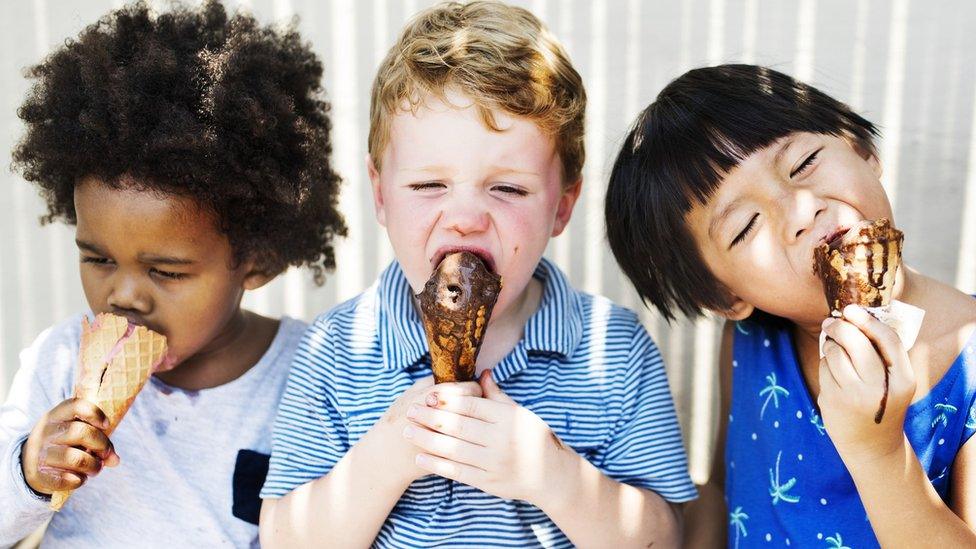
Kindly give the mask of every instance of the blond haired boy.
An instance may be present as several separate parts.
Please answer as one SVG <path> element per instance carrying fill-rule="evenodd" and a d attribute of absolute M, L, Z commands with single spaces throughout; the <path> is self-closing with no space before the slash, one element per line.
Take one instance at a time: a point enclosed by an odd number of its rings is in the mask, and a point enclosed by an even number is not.
<path fill-rule="evenodd" d="M 569 220 L 581 186 L 585 97 L 581 80 L 560 45 L 532 13 L 494 1 L 441 4 L 414 17 L 381 65 L 373 87 L 368 161 L 377 219 L 387 229 L 396 259 L 370 290 L 318 318 L 300 346 L 276 422 L 270 473 L 262 493 L 261 541 L 267 546 L 485 547 L 490 546 L 674 546 L 681 535 L 673 504 L 695 498 L 660 354 L 632 312 L 572 289 L 562 271 L 541 257 L 550 238 L 561 233 Z M 478 359 L 479 382 L 433 385 L 427 343 L 413 298 L 446 253 L 469 249 L 505 280 Z"/>

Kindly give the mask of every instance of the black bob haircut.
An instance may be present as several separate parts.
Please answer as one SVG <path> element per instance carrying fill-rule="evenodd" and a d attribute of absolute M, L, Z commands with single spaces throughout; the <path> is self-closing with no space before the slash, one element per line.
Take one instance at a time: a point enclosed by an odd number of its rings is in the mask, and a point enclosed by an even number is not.
<path fill-rule="evenodd" d="M 668 84 L 638 118 L 626 138 L 612 168 L 605 205 L 608 239 L 614 256 L 645 304 L 654 306 L 668 321 L 673 320 L 677 309 L 692 319 L 706 310 L 727 310 L 731 305 L 731 295 L 706 267 L 684 218 L 693 206 L 705 203 L 716 190 L 724 175 L 753 153 L 794 132 L 809 132 L 844 137 L 864 156 L 876 154 L 873 139 L 878 133 L 874 125 L 852 111 L 849 107 L 814 88 L 775 70 L 753 65 L 725 65 L 691 70 Z"/>
<path fill-rule="evenodd" d="M 75 225 L 74 186 L 85 177 L 95 177 L 115 188 L 131 188 L 191 199 L 215 217 L 216 229 L 227 235 L 237 261 L 251 257 L 265 274 L 276 275 L 291 265 L 308 265 L 321 284 L 324 271 L 336 267 L 332 241 L 347 231 L 337 207 L 340 178 L 331 168 L 329 104 L 323 99 L 321 62 L 294 29 L 277 30 L 259 25 L 252 16 L 240 14 L 229 17 L 221 3 L 210 0 L 198 8 L 177 7 L 158 16 L 143 2 L 113 11 L 26 72 L 36 82 L 17 114 L 26 124 L 26 132 L 13 153 L 14 167 L 39 187 L 49 209 L 43 224 L 59 219 Z"/>

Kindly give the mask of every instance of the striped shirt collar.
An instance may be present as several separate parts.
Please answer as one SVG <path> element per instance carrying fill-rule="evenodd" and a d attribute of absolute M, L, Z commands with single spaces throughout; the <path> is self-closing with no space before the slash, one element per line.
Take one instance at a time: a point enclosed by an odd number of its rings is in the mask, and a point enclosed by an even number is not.
<path fill-rule="evenodd" d="M 543 283 L 543 292 L 539 309 L 532 315 L 527 323 L 524 336 L 511 354 L 502 361 L 496 369 L 496 379 L 503 379 L 528 366 L 528 353 L 554 353 L 568 357 L 573 355 L 583 333 L 582 313 L 578 294 L 570 285 L 564 273 L 546 258 L 542 258 L 533 275 Z M 398 262 L 394 261 L 380 276 L 376 296 L 378 300 L 377 331 L 382 352 L 384 369 L 404 369 L 415 364 L 430 352 L 421 319 L 413 303 L 412 290 Z"/>

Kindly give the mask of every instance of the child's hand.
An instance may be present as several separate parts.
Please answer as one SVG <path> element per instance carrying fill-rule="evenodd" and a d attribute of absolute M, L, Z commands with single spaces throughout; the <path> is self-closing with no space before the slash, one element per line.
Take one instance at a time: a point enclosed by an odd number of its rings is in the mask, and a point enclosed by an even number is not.
<path fill-rule="evenodd" d="M 407 473 L 410 482 L 430 473 L 416 466 L 417 448 L 403 439 L 401 433 L 411 423 L 407 418 L 407 411 L 413 406 L 423 407 L 428 400 L 436 402 L 438 398 L 453 396 L 479 397 L 483 394 L 480 385 L 475 382 L 453 383 L 443 383 L 435 386 L 432 375 L 416 381 L 413 385 L 397 398 L 387 411 L 368 433 L 375 442 L 374 450 L 384 457 L 384 461 L 391 466 Z"/>
<path fill-rule="evenodd" d="M 403 436 L 424 451 L 416 457 L 418 465 L 427 471 L 474 487 L 501 498 L 525 500 L 538 506 L 542 496 L 554 490 L 577 454 L 562 443 L 546 423 L 534 413 L 518 405 L 497 386 L 489 372 L 484 372 L 479 380 L 484 390 L 484 398 L 441 394 L 439 400 L 411 407 L 407 412 L 414 424 L 404 430 Z"/>
<path fill-rule="evenodd" d="M 900 448 L 904 439 L 903 426 L 906 412 L 915 392 L 914 374 L 906 351 L 895 331 L 860 307 L 852 305 L 844 308 L 844 319 L 826 319 L 822 326 L 828 338 L 824 346 L 825 357 L 821 359 L 819 376 L 820 386 L 819 404 L 826 429 L 842 457 L 856 460 L 885 455 Z M 885 365 L 888 366 L 888 390 L 883 417 L 879 424 L 875 420 L 885 392 Z"/>
<path fill-rule="evenodd" d="M 31 488 L 36 492 L 49 495 L 56 491 L 73 490 L 84 484 L 88 478 L 99 473 L 103 466 L 116 466 L 120 461 L 104 431 L 108 426 L 108 420 L 102 411 L 94 404 L 82 399 L 72 398 L 64 401 L 45 414 L 37 423 L 22 448 L 21 461 L 25 479 Z"/>

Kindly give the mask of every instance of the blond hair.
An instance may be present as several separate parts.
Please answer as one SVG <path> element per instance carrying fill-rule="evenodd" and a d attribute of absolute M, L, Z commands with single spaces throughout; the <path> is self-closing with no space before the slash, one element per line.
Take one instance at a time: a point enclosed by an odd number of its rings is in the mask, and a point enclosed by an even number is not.
<path fill-rule="evenodd" d="M 475 1 L 470 3 L 448 2 L 422 11 L 410 21 L 379 67 L 372 89 L 370 112 L 369 152 L 376 167 L 380 169 L 380 158 L 389 141 L 391 121 L 394 115 L 405 110 L 415 113 L 428 94 L 446 102 L 446 90 L 456 89 L 472 100 L 486 126 L 500 132 L 493 114 L 496 110 L 531 120 L 552 138 L 561 161 L 564 185 L 575 183 L 580 176 L 585 155 L 583 134 L 586 99 L 581 77 L 573 67 L 564 49 L 537 17 L 524 9 L 493 1 Z"/>

